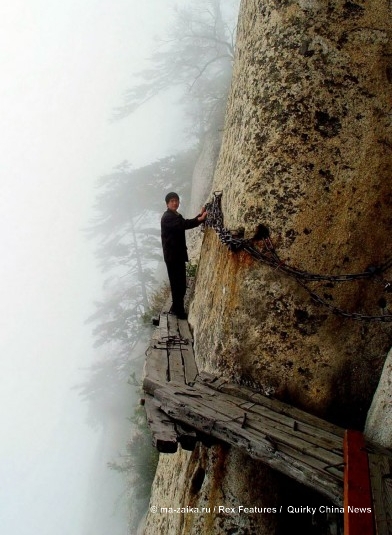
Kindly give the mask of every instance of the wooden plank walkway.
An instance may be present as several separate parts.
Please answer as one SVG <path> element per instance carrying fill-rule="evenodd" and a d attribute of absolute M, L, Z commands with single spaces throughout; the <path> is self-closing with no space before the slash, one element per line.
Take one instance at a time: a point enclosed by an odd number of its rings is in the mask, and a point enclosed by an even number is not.
<path fill-rule="evenodd" d="M 345 474 L 344 444 L 345 430 L 310 414 L 248 388 L 228 382 L 225 378 L 198 371 L 193 352 L 192 335 L 186 320 L 179 320 L 165 310 L 161 315 L 150 344 L 145 365 L 143 386 L 146 396 L 146 411 L 155 446 L 162 452 L 169 453 L 176 451 L 178 442 L 185 449 L 192 450 L 198 440 L 211 445 L 215 441 L 222 441 L 241 449 L 254 458 L 310 487 L 327 497 L 336 505 L 343 507 L 349 499 L 356 499 L 355 495 L 344 494 L 344 476 L 348 482 L 355 474 L 355 460 L 353 471 Z M 392 534 L 392 481 L 391 477 L 392 452 L 367 443 L 372 493 L 377 531 L 362 533 L 384 535 Z M 350 446 L 345 445 L 347 469 L 347 455 L 350 450 L 350 458 L 356 459 L 355 443 Z"/>

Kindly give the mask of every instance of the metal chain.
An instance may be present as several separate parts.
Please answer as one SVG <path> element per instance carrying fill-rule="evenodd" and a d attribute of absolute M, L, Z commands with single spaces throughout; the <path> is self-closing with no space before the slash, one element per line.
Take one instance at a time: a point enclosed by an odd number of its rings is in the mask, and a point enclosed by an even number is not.
<path fill-rule="evenodd" d="M 335 306 L 328 302 L 308 287 L 306 283 L 317 281 L 328 281 L 334 283 L 368 279 L 372 279 L 384 285 L 384 291 L 392 291 L 392 283 L 383 279 L 379 276 L 392 266 L 392 259 L 380 266 L 370 266 L 364 272 L 348 274 L 328 275 L 311 273 L 289 265 L 282 261 L 277 253 L 269 236 L 268 229 L 265 229 L 264 236 L 260 239 L 263 243 L 263 249 L 256 248 L 253 243 L 224 227 L 224 219 L 221 205 L 222 197 L 222 191 L 215 191 L 211 203 L 206 203 L 207 216 L 204 225 L 215 230 L 221 242 L 227 246 L 230 251 L 244 250 L 255 259 L 285 273 L 291 277 L 306 290 L 314 301 L 324 306 L 336 315 L 361 321 L 392 322 L 392 314 L 376 315 L 369 315 L 349 312 Z"/>

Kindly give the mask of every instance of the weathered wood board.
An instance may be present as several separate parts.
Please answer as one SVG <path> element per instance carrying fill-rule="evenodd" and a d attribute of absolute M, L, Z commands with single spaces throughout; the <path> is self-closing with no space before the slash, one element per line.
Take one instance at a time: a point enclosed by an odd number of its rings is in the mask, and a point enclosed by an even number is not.
<path fill-rule="evenodd" d="M 204 392 L 199 392 L 195 389 L 167 386 L 155 391 L 155 396 L 160 402 L 161 409 L 172 418 L 199 431 L 210 435 L 247 452 L 251 457 L 261 460 L 272 467 L 304 484 L 309 486 L 322 493 L 338 505 L 342 505 L 342 496 L 343 478 L 341 474 L 337 475 L 326 470 L 319 470 L 306 461 L 307 457 L 312 460 L 312 456 L 306 449 L 298 459 L 288 454 L 293 445 L 285 444 L 281 450 L 279 439 L 251 426 L 247 427 L 242 427 L 242 411 L 236 412 L 230 407 L 228 411 L 215 399 L 212 404 Z M 322 457 L 334 462 L 342 460 L 340 456 L 324 451 Z"/>
<path fill-rule="evenodd" d="M 194 384 L 198 375 L 198 369 L 196 364 L 193 350 L 192 341 L 188 338 L 183 338 L 183 340 L 187 342 L 185 345 L 182 345 L 182 354 L 184 366 L 184 370 L 185 380 L 186 384 L 190 385 Z M 186 333 L 180 328 L 181 337 Z M 185 322 L 185 320 L 179 320 L 179 326 L 181 322 Z"/>
<path fill-rule="evenodd" d="M 168 380 L 168 358 L 166 349 L 149 348 L 148 355 L 144 368 L 143 390 L 149 394 L 153 395 L 156 388 L 162 387 Z"/>
<path fill-rule="evenodd" d="M 178 319 L 178 327 L 180 336 L 183 340 L 187 340 L 189 344 L 193 344 L 193 337 L 189 327 L 188 321 L 183 319 Z"/>
<path fill-rule="evenodd" d="M 392 458 L 381 454 L 368 452 L 370 477 L 371 484 L 375 526 L 377 535 L 392 535 Z"/>
<path fill-rule="evenodd" d="M 178 442 L 184 449 L 193 450 L 198 439 L 210 443 L 221 441 L 241 449 L 253 457 L 323 494 L 339 507 L 343 506 L 344 486 L 350 487 L 349 496 L 362 503 L 353 490 L 359 487 L 353 466 L 364 466 L 363 455 L 369 460 L 369 464 L 373 509 L 375 531 L 360 531 L 367 534 L 392 535 L 392 452 L 365 442 L 356 460 L 355 455 L 343 454 L 343 440 L 346 432 L 341 428 L 296 408 L 246 387 L 230 383 L 227 379 L 204 372 L 198 372 L 193 352 L 192 335 L 186 320 L 180 320 L 172 314 L 165 313 L 160 315 L 159 324 L 153 335 L 147 358 L 143 387 L 146 393 L 146 409 L 155 444 L 159 451 L 176 452 Z M 357 529 L 368 528 L 361 521 L 354 525 L 355 519 L 352 514 L 344 535 L 358 535 Z M 357 432 L 349 432 L 350 440 Z"/>
<path fill-rule="evenodd" d="M 145 405 L 149 423 L 153 436 L 153 441 L 159 451 L 172 452 L 177 451 L 177 441 L 184 449 L 193 450 L 197 439 L 195 431 L 179 424 L 175 425 L 172 420 L 159 409 L 153 396 L 156 389 L 161 388 L 167 383 L 184 386 L 186 381 L 191 382 L 195 381 L 197 374 L 197 368 L 195 363 L 189 327 L 185 320 L 180 320 L 182 324 L 180 329 L 177 316 L 163 312 L 159 318 L 159 324 L 153 333 L 150 346 L 147 352 L 147 357 L 144 370 L 143 388 L 147 395 Z"/>
<path fill-rule="evenodd" d="M 169 381 L 181 384 L 185 384 L 184 370 L 183 365 L 181 351 L 180 346 L 168 347 L 169 376 Z"/>
<path fill-rule="evenodd" d="M 177 316 L 176 316 L 172 314 L 168 314 L 167 316 L 168 328 L 168 333 L 169 339 L 175 340 L 179 340 L 180 339 L 180 335 L 178 325 L 178 321 Z"/>
<path fill-rule="evenodd" d="M 232 418 L 243 419 L 246 414 L 243 427 L 247 428 L 250 427 L 266 434 L 274 440 L 290 446 L 294 445 L 298 451 L 311 454 L 315 458 L 320 460 L 328 466 L 332 466 L 343 465 L 343 443 L 334 436 L 326 436 L 319 432 L 318 428 L 307 426 L 306 430 L 298 425 L 293 425 L 294 421 L 277 412 L 272 409 L 268 409 L 255 403 L 246 403 L 245 408 L 242 400 L 230 395 L 221 393 L 217 394 L 213 400 L 215 393 L 203 385 L 197 385 L 196 390 L 205 393 L 206 399 L 210 398 L 210 403 L 217 411 L 232 415 Z"/>
<path fill-rule="evenodd" d="M 201 380 L 202 383 L 207 385 L 211 388 L 221 392 L 233 395 L 248 401 L 252 401 L 282 414 L 290 417 L 298 423 L 307 423 L 312 426 L 328 431 L 333 435 L 340 437 L 343 442 L 344 435 L 344 429 L 337 426 L 285 403 L 254 391 L 247 387 L 236 385 L 228 382 L 224 379 L 218 379 L 210 374 L 203 373 L 198 374 L 202 377 L 210 376 L 208 380 Z"/>
<path fill-rule="evenodd" d="M 177 434 L 175 425 L 165 413 L 161 411 L 155 399 L 147 394 L 144 403 L 147 419 L 152 435 L 152 442 L 159 452 L 166 453 L 173 453 L 177 451 Z"/>
<path fill-rule="evenodd" d="M 165 313 L 160 315 L 159 322 L 159 328 L 158 326 L 159 332 L 159 341 L 161 342 L 167 340 L 167 339 L 169 335 L 169 331 L 168 320 L 169 314 Z"/>

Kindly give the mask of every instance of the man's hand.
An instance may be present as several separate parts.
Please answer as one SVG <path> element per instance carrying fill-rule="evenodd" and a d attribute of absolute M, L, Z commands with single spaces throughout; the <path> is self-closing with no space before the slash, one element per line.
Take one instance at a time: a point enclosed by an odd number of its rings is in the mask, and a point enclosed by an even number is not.
<path fill-rule="evenodd" d="M 198 218 L 197 218 L 199 222 L 201 222 L 205 220 L 207 216 L 208 215 L 206 210 L 204 206 L 203 206 L 201 210 L 201 213 Z"/>

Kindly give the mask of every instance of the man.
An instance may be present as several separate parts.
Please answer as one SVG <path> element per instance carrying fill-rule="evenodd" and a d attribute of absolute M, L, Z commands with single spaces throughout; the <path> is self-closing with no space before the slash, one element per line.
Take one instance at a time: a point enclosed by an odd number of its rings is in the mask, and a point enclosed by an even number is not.
<path fill-rule="evenodd" d="M 161 234 L 163 253 L 169 278 L 172 296 L 172 305 L 170 312 L 177 315 L 178 319 L 187 319 L 184 307 L 184 298 L 186 291 L 186 271 L 185 264 L 188 260 L 185 234 L 185 230 L 194 228 L 201 224 L 207 217 L 207 213 L 204 207 L 199 215 L 192 219 L 184 219 L 182 215 L 177 212 L 180 203 L 178 193 L 171 192 L 166 195 L 165 200 L 167 208 L 162 217 L 161 222 Z"/>

